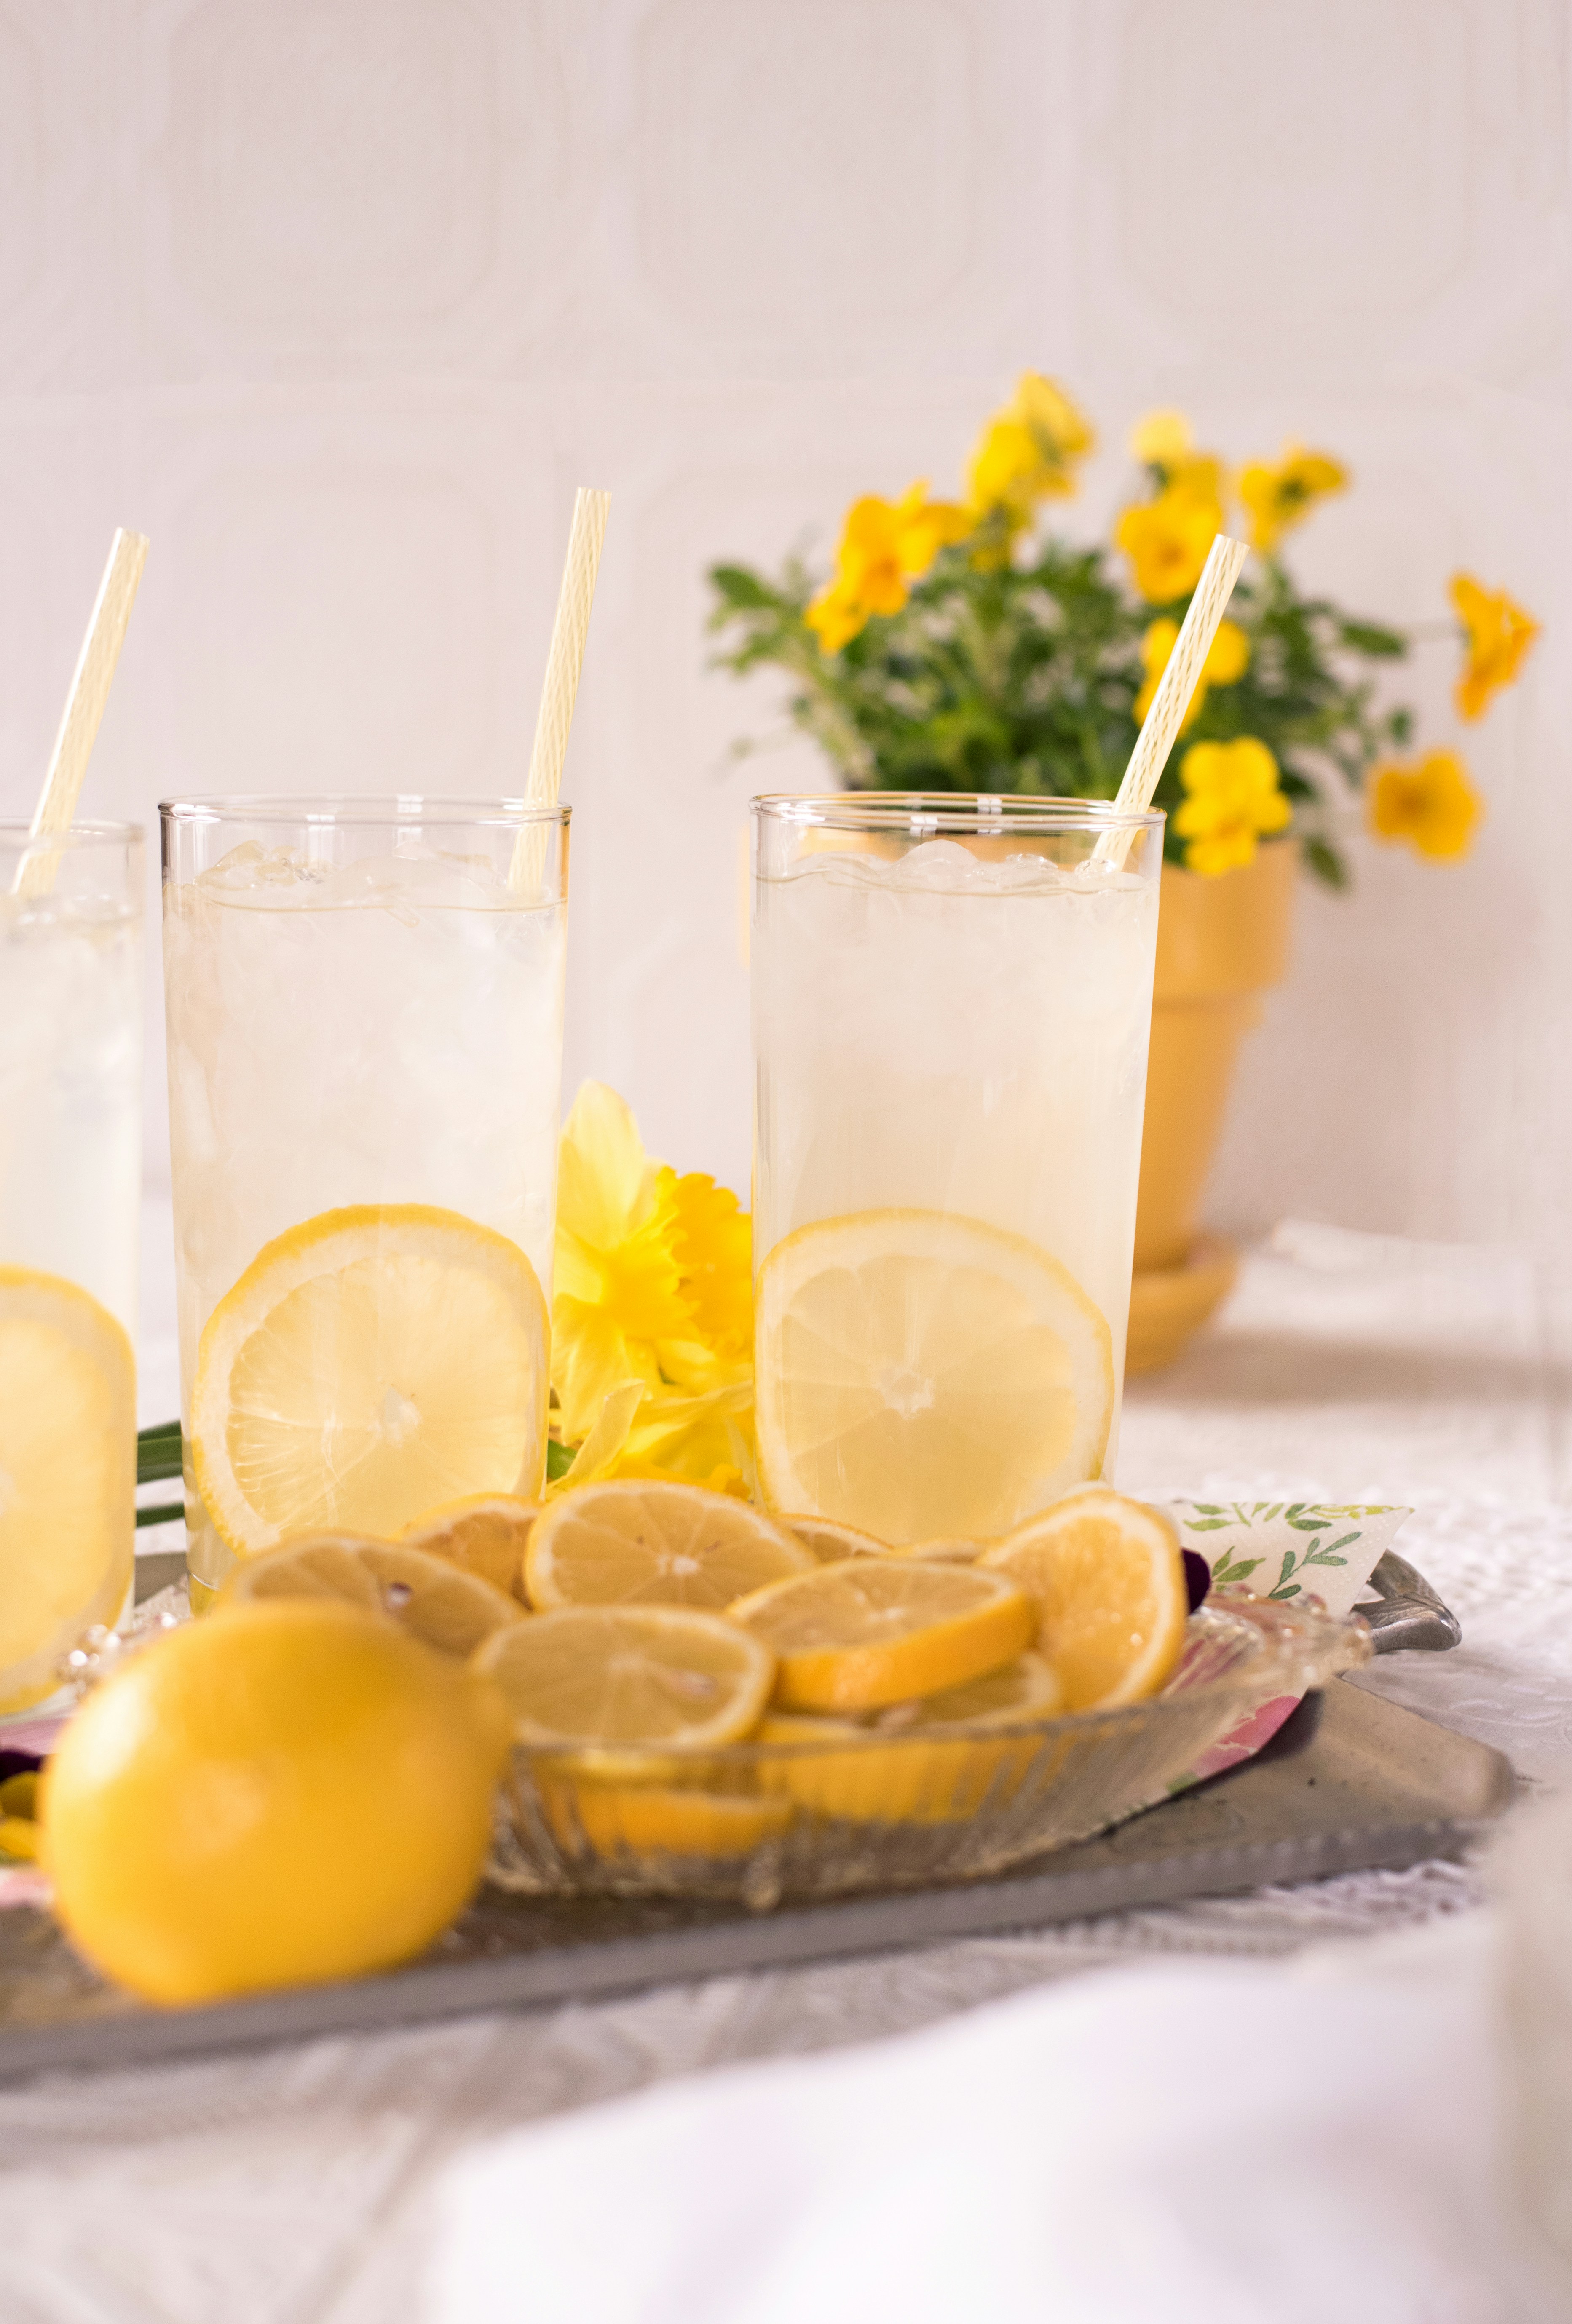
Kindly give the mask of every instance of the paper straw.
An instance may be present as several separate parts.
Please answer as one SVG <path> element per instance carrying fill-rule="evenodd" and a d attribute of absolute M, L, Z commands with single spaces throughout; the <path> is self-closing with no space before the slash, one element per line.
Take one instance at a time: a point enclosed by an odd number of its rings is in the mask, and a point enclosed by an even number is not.
<path fill-rule="evenodd" d="M 70 827 L 111 686 L 149 546 L 146 537 L 122 530 L 116 531 L 68 696 L 43 788 L 30 826 L 30 842 L 35 843 L 68 832 Z M 60 851 L 31 844 L 16 869 L 12 892 L 32 899 L 47 893 L 53 885 Z"/>
<path fill-rule="evenodd" d="M 1114 804 L 1116 811 L 1139 814 L 1147 811 L 1248 551 L 1245 544 L 1221 533 L 1215 537 L 1182 625 L 1149 707 Z M 1095 861 L 1124 862 L 1132 835 L 1108 833 L 1098 842 Z"/>
<path fill-rule="evenodd" d="M 527 781 L 526 799 L 532 807 L 554 807 L 558 801 L 610 503 L 610 493 L 581 486 L 578 491 Z M 514 888 L 538 887 L 544 863 L 543 833 L 538 829 L 522 831 L 515 844 L 512 876 Z"/>

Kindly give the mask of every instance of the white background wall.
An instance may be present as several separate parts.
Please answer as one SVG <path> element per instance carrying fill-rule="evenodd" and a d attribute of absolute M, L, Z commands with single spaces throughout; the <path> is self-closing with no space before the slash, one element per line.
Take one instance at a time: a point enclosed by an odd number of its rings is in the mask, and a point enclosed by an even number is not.
<path fill-rule="evenodd" d="M 596 1072 L 628 1093 L 658 1150 L 746 1183 L 746 988 L 735 945 L 737 833 L 761 771 L 729 761 L 730 740 L 772 726 L 769 696 L 706 671 L 704 564 L 830 539 L 847 498 L 925 475 L 951 490 L 978 420 L 1028 364 L 1060 375 L 1099 418 L 1105 447 L 1066 522 L 1090 533 L 1130 489 L 1124 437 L 1145 407 L 1178 401 L 1231 457 L 1272 453 L 1291 432 L 1345 456 L 1358 486 L 1300 535 L 1300 572 L 1378 616 L 1434 620 L 1456 564 L 1512 587 L 1548 624 L 1525 684 L 1464 741 L 1491 818 L 1467 867 L 1440 871 L 1357 844 L 1358 895 L 1306 898 L 1296 970 L 1250 1054 L 1215 1192 L 1219 1221 L 1253 1227 L 1288 1210 L 1369 1227 L 1572 1244 L 1561 1190 L 1572 1107 L 1572 810 L 1567 686 L 1572 458 L 1567 0 L 0 0 L 0 815 L 30 807 L 113 524 L 146 530 L 153 552 L 91 779 L 91 808 L 147 819 L 170 791 L 257 788 L 485 793 L 522 779 L 574 482 L 609 485 L 615 500 L 567 786 L 576 808 L 569 1079 Z M 1453 740 L 1450 650 L 1438 646 L 1407 680 L 1435 740 Z M 818 779 L 796 743 L 764 765 L 769 788 Z M 153 1168 L 162 1169 L 162 1093 L 150 1109 Z"/>

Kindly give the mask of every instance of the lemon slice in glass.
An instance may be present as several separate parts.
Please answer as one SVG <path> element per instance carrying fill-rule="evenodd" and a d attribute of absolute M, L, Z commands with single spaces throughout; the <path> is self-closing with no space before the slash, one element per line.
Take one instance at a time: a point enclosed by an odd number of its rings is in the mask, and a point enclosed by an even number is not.
<path fill-rule="evenodd" d="M 1099 1473 L 1107 1443 L 1115 1392 L 1107 1322 L 1063 1267 L 1029 1241 L 965 1217 L 911 1209 L 860 1213 L 805 1226 L 775 1245 L 761 1270 L 757 1296 L 757 1443 L 764 1499 L 772 1508 L 809 1513 L 856 1527 L 896 1546 L 938 1537 L 997 1539 L 1068 1488 Z"/>
<path fill-rule="evenodd" d="M 450 1211 L 419 1205 L 348 1207 L 318 1215 L 269 1243 L 213 1311 L 200 1337 L 190 1426 L 196 1485 L 225 1543 L 240 1556 L 272 1549 L 291 1536 L 328 1530 L 393 1537 L 421 1512 L 461 1496 L 502 1492 L 530 1498 L 542 1483 L 547 1427 L 550 1328 L 541 1286 L 528 1259 L 511 1240 Z"/>
<path fill-rule="evenodd" d="M 134 1542 L 135 1421 L 134 1364 L 130 1342 L 121 1325 L 89 1295 L 60 1277 L 10 1266 L 0 1267 L 0 1712 L 15 1712 L 46 1698 L 60 1684 L 56 1665 L 90 1626 L 115 1620 L 130 1587 Z"/>

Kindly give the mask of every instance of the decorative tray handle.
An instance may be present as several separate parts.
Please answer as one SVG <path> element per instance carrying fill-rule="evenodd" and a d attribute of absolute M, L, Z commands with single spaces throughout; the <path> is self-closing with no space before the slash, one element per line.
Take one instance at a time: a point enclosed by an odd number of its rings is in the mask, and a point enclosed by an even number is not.
<path fill-rule="evenodd" d="M 1375 1654 L 1386 1654 L 1406 1649 L 1447 1651 L 1461 1643 L 1461 1624 L 1423 1576 L 1403 1558 L 1389 1549 L 1379 1558 L 1368 1580 L 1373 1597 L 1360 1601 L 1355 1609 L 1369 1623 Z"/>

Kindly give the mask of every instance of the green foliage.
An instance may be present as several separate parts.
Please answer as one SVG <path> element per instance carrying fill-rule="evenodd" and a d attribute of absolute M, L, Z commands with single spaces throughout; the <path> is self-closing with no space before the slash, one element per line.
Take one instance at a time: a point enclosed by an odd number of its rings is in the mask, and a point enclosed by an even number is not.
<path fill-rule="evenodd" d="M 1079 549 L 1050 538 L 989 566 L 968 542 L 943 549 L 897 614 L 873 617 L 837 655 L 825 654 L 804 618 L 817 583 L 802 563 L 790 560 L 775 583 L 738 564 L 716 565 L 708 575 L 716 598 L 708 627 L 725 639 L 717 663 L 738 674 L 772 664 L 791 679 L 790 717 L 820 745 L 844 783 L 855 788 L 1114 798 L 1138 731 L 1134 706 L 1145 677 L 1141 644 L 1156 609 L 1131 594 L 1104 547 Z M 1404 743 L 1412 726 L 1408 711 L 1378 709 L 1372 669 L 1404 656 L 1409 643 L 1401 632 L 1345 615 L 1327 601 L 1302 596 L 1278 559 L 1257 558 L 1236 588 L 1228 613 L 1249 638 L 1250 664 L 1236 683 L 1213 686 L 1164 769 L 1154 803 L 1170 811 L 1166 853 L 1182 861 L 1170 815 L 1183 796 L 1177 769 L 1191 742 L 1255 736 L 1273 752 L 1308 869 L 1334 888 L 1345 884 L 1346 872 L 1331 834 L 1331 811 L 1345 787 L 1356 790 L 1377 756 Z M 1160 609 L 1177 622 L 1188 599 Z"/>

